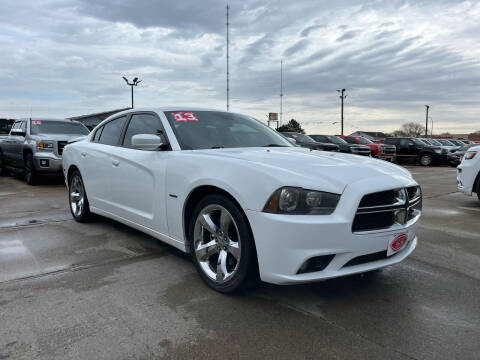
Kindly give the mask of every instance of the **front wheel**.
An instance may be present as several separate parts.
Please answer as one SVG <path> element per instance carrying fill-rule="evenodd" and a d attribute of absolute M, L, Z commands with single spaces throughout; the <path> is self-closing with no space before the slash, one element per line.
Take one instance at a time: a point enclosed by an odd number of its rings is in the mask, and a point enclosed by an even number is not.
<path fill-rule="evenodd" d="M 420 164 L 423 166 L 428 166 L 432 165 L 433 161 L 433 159 L 430 155 L 426 154 L 425 154 L 421 156 L 420 160 Z"/>
<path fill-rule="evenodd" d="M 256 276 L 253 270 L 257 268 L 253 238 L 246 218 L 237 205 L 225 196 L 213 194 L 205 197 L 197 204 L 189 225 L 189 240 L 190 250 L 197 271 L 206 284 L 215 290 L 224 293 L 234 292 L 246 285 L 249 279 Z"/>
<path fill-rule="evenodd" d="M 30 185 L 35 185 L 38 181 L 38 175 L 35 168 L 32 154 L 31 153 L 27 153 L 25 159 L 25 179 L 27 184 Z"/>
<path fill-rule="evenodd" d="M 88 199 L 85 190 L 82 178 L 79 171 L 75 170 L 70 177 L 69 184 L 69 202 L 70 208 L 72 215 L 76 221 L 83 223 L 89 221 L 91 218 Z"/>

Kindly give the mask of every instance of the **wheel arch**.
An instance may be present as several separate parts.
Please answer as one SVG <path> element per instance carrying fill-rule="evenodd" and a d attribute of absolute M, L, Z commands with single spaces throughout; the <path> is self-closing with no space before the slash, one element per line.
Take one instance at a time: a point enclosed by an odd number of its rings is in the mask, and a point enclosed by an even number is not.
<path fill-rule="evenodd" d="M 230 200 L 238 207 L 244 218 L 246 222 L 254 243 L 255 258 L 257 256 L 256 251 L 256 247 L 254 235 L 249 221 L 242 207 L 233 195 L 224 189 L 217 186 L 209 185 L 200 185 L 195 188 L 190 192 L 185 201 L 183 209 L 183 214 L 182 218 L 183 222 L 183 228 L 185 243 L 185 247 L 189 252 L 189 225 L 190 221 L 189 220 L 193 214 L 196 204 L 204 197 L 208 195 L 214 194 L 218 194 L 222 195 L 226 197 Z"/>
<path fill-rule="evenodd" d="M 472 187 L 472 192 L 476 192 L 479 197 L 480 195 L 477 191 L 477 187 L 480 181 L 480 170 L 476 177 Z"/>
<path fill-rule="evenodd" d="M 77 170 L 79 172 L 80 172 L 79 168 L 75 165 L 73 164 L 69 166 L 67 173 L 67 186 L 69 186 L 70 182 L 70 178 L 74 171 Z"/>

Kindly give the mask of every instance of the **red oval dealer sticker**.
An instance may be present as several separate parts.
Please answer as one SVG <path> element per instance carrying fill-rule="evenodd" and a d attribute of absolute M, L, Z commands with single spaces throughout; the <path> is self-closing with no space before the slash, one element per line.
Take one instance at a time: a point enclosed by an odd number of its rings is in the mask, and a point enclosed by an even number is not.
<path fill-rule="evenodd" d="M 390 247 L 393 252 L 397 252 L 398 251 L 403 247 L 408 240 L 408 236 L 405 234 L 400 234 L 396 236 L 392 242 L 391 241 Z"/>

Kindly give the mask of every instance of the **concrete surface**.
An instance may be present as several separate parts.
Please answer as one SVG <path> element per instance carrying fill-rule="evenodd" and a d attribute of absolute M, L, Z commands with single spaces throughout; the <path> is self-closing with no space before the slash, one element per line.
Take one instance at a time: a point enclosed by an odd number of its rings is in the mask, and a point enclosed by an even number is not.
<path fill-rule="evenodd" d="M 67 205 L 66 191 L 61 181 L 45 181 L 42 185 L 30 187 L 18 178 L 0 177 L 0 359 L 167 359 L 202 358 L 217 359 L 242 358 L 285 359 L 480 359 L 480 201 L 455 192 L 455 169 L 443 167 L 409 167 L 424 189 L 424 214 L 420 231 L 420 243 L 413 255 L 403 263 L 378 272 L 306 285 L 285 287 L 262 284 L 256 289 L 233 296 L 220 295 L 207 288 L 198 277 L 188 256 L 148 236 L 105 218 L 99 218 L 91 224 L 78 224 L 72 220 Z"/>

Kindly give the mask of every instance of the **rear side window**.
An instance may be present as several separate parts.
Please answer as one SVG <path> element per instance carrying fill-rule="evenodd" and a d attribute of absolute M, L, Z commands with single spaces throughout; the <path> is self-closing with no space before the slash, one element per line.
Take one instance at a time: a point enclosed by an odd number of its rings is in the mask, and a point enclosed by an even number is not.
<path fill-rule="evenodd" d="M 398 143 L 398 139 L 390 138 L 388 138 L 384 140 L 385 145 L 386 144 L 397 145 Z"/>
<path fill-rule="evenodd" d="M 113 120 L 105 124 L 102 132 L 99 139 L 99 143 L 110 145 L 114 146 L 119 144 L 121 134 L 127 117 L 123 116 Z"/>
<path fill-rule="evenodd" d="M 160 119 L 154 115 L 150 114 L 136 114 L 132 116 L 132 117 L 127 128 L 123 144 L 126 147 L 131 147 L 132 143 L 132 136 L 140 134 L 146 134 L 163 135 L 164 138 L 164 133 L 162 125 Z"/>

